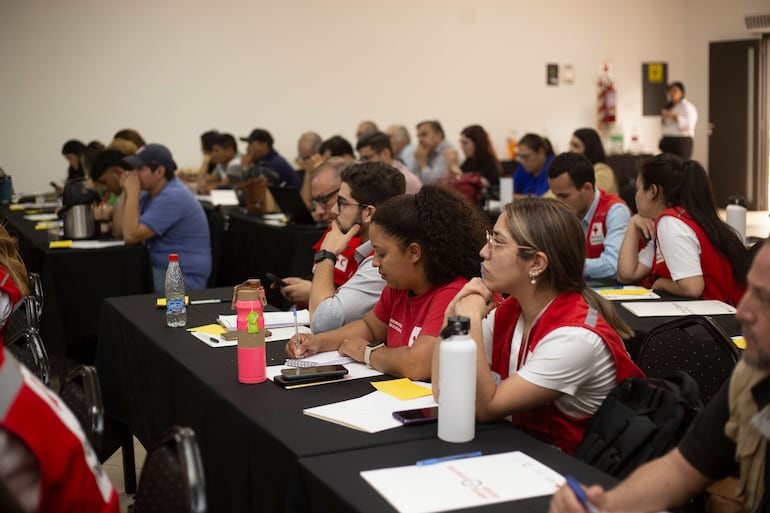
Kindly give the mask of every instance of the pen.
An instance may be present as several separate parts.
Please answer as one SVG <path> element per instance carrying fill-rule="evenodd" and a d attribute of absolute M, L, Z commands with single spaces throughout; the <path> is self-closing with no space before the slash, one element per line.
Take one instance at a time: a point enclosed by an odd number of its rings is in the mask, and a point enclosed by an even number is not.
<path fill-rule="evenodd" d="M 296 305 L 292 307 L 292 311 L 293 315 L 295 332 L 295 344 L 296 348 L 299 348 L 300 346 L 298 327 L 297 312 Z"/>
<path fill-rule="evenodd" d="M 215 304 L 224 302 L 229 300 L 217 299 L 201 299 L 199 300 L 192 300 L 188 303 L 192 305 L 207 304 Z"/>
<path fill-rule="evenodd" d="M 212 343 L 219 344 L 220 341 L 219 338 L 213 337 L 209 337 L 209 339 Z"/>
<path fill-rule="evenodd" d="M 566 478 L 566 483 L 573 492 L 584 507 L 589 513 L 599 513 L 598 509 L 589 501 L 584 491 L 578 481 L 572 476 L 568 475 Z"/>
<path fill-rule="evenodd" d="M 475 451 L 473 452 L 460 454 L 441 457 L 433 458 L 417 461 L 416 464 L 418 466 L 422 466 L 431 465 L 448 461 L 476 457 L 483 455 L 481 451 Z"/>

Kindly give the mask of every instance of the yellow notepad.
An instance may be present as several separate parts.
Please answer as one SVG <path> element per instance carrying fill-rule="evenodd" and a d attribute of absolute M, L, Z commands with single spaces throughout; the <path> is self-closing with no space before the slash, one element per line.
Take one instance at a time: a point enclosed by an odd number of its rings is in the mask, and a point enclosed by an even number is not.
<path fill-rule="evenodd" d="M 197 327 L 187 328 L 187 331 L 194 332 L 201 332 L 212 335 L 217 336 L 221 335 L 227 331 L 225 328 L 218 324 L 209 324 L 207 325 L 199 326 Z"/>
<path fill-rule="evenodd" d="M 375 388 L 400 400 L 409 400 L 430 395 L 432 393 L 430 389 L 416 384 L 407 378 L 402 378 L 393 380 L 374 382 L 371 383 Z"/>
<path fill-rule="evenodd" d="M 60 240 L 56 241 L 53 241 L 49 242 L 49 249 L 65 248 L 69 248 L 72 247 L 72 240 Z"/>
<path fill-rule="evenodd" d="M 746 342 L 744 337 L 742 336 L 735 336 L 730 338 L 732 339 L 732 340 L 736 347 L 737 347 L 743 351 L 746 347 Z"/>

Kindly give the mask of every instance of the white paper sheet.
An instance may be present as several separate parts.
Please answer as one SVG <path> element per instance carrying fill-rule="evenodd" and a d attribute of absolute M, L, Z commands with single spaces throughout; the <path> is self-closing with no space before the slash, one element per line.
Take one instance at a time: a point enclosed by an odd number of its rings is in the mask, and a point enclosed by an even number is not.
<path fill-rule="evenodd" d="M 80 249 L 97 249 L 110 247 L 123 246 L 126 244 L 123 240 L 75 240 L 77 241 L 72 241 L 71 248 Z"/>
<path fill-rule="evenodd" d="M 334 350 L 335 351 L 327 351 L 319 353 L 300 359 L 287 359 L 286 364 L 287 366 L 298 367 L 311 367 L 324 365 L 346 364 L 356 361 L 347 356 L 340 355 L 338 351 Z"/>
<path fill-rule="evenodd" d="M 638 317 L 669 316 L 702 315 L 711 315 L 736 314 L 736 309 L 728 304 L 715 300 L 697 300 L 693 301 L 664 301 L 642 302 L 625 302 L 620 304 Z"/>
<path fill-rule="evenodd" d="M 294 317 L 292 311 L 286 312 L 264 312 L 265 323 L 265 327 L 271 329 L 277 327 L 294 327 Z M 236 329 L 237 315 L 219 315 L 218 322 L 228 330 L 232 331 Z M 297 323 L 301 326 L 310 324 L 309 315 L 309 311 L 305 309 L 303 310 L 297 310 Z"/>
<path fill-rule="evenodd" d="M 336 403 L 306 409 L 302 411 L 307 415 L 338 424 L 361 431 L 373 433 L 402 426 L 400 422 L 392 417 L 392 412 L 397 411 L 438 406 L 431 395 L 414 399 L 403 401 L 381 391 L 376 391 L 361 397 Z M 422 385 L 430 388 L 427 384 Z"/>
<path fill-rule="evenodd" d="M 55 213 L 41 213 L 39 214 L 32 214 L 24 215 L 24 220 L 35 221 L 53 221 L 58 219 L 58 215 Z"/>
<path fill-rule="evenodd" d="M 364 364 L 357 362 L 349 363 L 344 366 L 348 370 L 348 374 L 344 378 L 344 380 L 349 380 L 382 375 L 383 373 L 375 369 L 369 367 Z M 289 367 L 286 365 L 267 366 L 267 377 L 271 380 L 277 375 L 281 374 L 281 369 Z"/>
<path fill-rule="evenodd" d="M 426 466 L 408 466 L 366 471 L 360 473 L 364 479 L 401 513 L 423 513 L 447 511 L 552 494 L 564 483 L 565 478 L 540 462 L 519 451 L 449 461 Z"/>
<path fill-rule="evenodd" d="M 225 340 L 220 336 L 216 336 L 208 333 L 191 331 L 190 333 L 196 338 L 211 347 L 227 347 L 237 345 L 237 340 Z M 289 328 L 283 327 L 285 328 L 270 328 L 271 336 L 265 338 L 266 342 L 278 341 L 283 340 L 287 340 L 292 336 L 294 336 L 294 327 Z M 310 330 L 304 326 L 300 326 L 299 329 L 300 333 L 310 333 Z"/>

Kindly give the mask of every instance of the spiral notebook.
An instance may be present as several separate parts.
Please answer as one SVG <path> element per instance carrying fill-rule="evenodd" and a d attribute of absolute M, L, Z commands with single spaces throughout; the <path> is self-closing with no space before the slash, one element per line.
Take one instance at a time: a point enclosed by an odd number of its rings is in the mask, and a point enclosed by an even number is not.
<path fill-rule="evenodd" d="M 285 364 L 286 366 L 295 367 L 300 367 L 304 368 L 325 365 L 333 365 L 351 363 L 356 361 L 347 356 L 341 355 L 336 351 L 328 351 L 319 353 L 304 358 L 286 359 Z"/>

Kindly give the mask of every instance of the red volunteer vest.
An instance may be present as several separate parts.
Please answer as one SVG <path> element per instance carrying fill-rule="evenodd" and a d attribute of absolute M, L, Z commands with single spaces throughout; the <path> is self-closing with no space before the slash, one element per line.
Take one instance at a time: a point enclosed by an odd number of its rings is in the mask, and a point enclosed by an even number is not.
<path fill-rule="evenodd" d="M 568 292 L 558 295 L 532 327 L 527 341 L 521 345 L 517 370 L 523 366 L 528 356 L 545 336 L 557 328 L 566 327 L 581 327 L 589 330 L 600 336 L 610 352 L 615 363 L 616 371 L 616 384 L 630 377 L 644 377 L 643 373 L 631 360 L 619 336 L 594 309 L 589 307 L 580 294 Z M 568 454 L 572 454 L 581 440 L 590 416 L 579 418 L 571 417 L 560 410 L 552 403 L 528 411 L 512 415 L 512 423 L 534 436 L 561 449 Z M 504 380 L 510 376 L 511 342 L 515 326 L 521 313 L 521 309 L 518 303 L 513 297 L 509 297 L 499 306 L 495 315 L 491 368 Z"/>
<path fill-rule="evenodd" d="M 0 353 L 0 426 L 21 439 L 39 462 L 40 472 L 40 497 L 39 512 L 76 512 L 117 513 L 119 509 L 118 496 L 111 482 L 99 464 L 97 456 L 86 440 L 78 421 L 60 400 L 7 353 Z"/>
<path fill-rule="evenodd" d="M 604 191 L 597 189 L 600 195 L 596 210 L 593 217 L 590 222 L 586 236 L 586 258 L 599 258 L 604 250 L 604 240 L 607 232 L 606 225 L 606 220 L 609 209 L 614 205 L 620 203 L 625 205 L 625 202 L 619 197 L 615 195 L 609 194 Z"/>
<path fill-rule="evenodd" d="M 9 272 L 4 268 L 0 268 L 0 289 L 8 294 L 10 298 L 12 307 L 13 308 L 18 302 L 21 299 L 22 295 L 18 288 L 11 277 Z M 0 330 L 0 340 L 4 341 L 7 327 L 7 321 Z"/>
<path fill-rule="evenodd" d="M 745 284 L 741 284 L 736 281 L 729 261 L 724 255 L 716 250 L 701 227 L 692 219 L 682 207 L 675 207 L 664 210 L 656 219 L 656 231 L 661 218 L 665 216 L 672 216 L 678 218 L 694 231 L 701 248 L 700 262 L 704 280 L 703 299 L 716 299 L 735 306 L 739 303 L 746 289 Z M 660 252 L 659 244 L 656 239 L 656 249 L 651 272 L 653 278 L 660 277 L 671 279 L 671 274 Z"/>
<path fill-rule="evenodd" d="M 358 268 L 358 262 L 354 257 L 355 250 L 361 243 L 360 237 L 353 237 L 345 250 L 337 256 L 337 261 L 334 268 L 334 283 L 337 288 L 347 282 L 356 272 Z M 313 247 L 315 252 L 319 251 L 324 240 L 330 229 L 328 229 Z"/>

